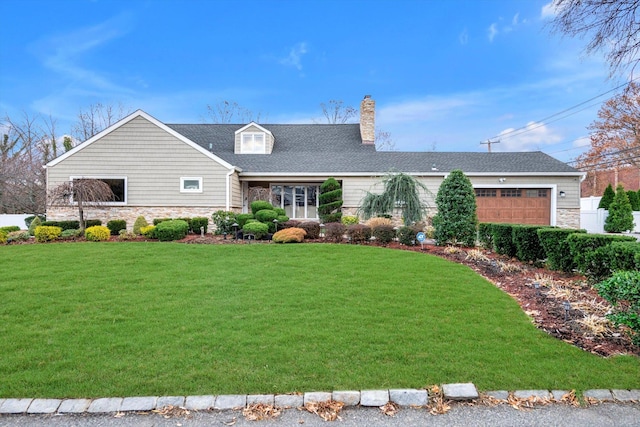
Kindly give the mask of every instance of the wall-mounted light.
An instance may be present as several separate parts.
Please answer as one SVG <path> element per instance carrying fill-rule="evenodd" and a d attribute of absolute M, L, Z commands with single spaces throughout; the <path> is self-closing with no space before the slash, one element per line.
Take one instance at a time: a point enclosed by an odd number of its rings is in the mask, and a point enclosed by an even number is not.
<path fill-rule="evenodd" d="M 506 180 L 507 179 L 503 177 L 498 179 L 499 183 L 504 183 Z"/>
<path fill-rule="evenodd" d="M 559 197 L 564 198 L 566 195 L 565 191 L 560 191 L 559 193 Z"/>

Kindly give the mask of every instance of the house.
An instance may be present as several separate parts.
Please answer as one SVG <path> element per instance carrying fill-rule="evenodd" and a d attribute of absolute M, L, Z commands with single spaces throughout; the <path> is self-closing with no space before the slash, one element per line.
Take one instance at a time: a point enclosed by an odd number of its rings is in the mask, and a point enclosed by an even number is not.
<path fill-rule="evenodd" d="M 470 179 L 476 191 L 479 221 L 559 225 L 565 227 L 579 227 L 580 209 L 580 184 L 584 174 L 541 152 L 482 153 L 478 152 L 418 152 L 376 151 L 374 140 L 375 101 L 366 95 L 361 104 L 359 124 L 165 124 L 141 110 L 137 111 L 47 164 L 47 185 L 50 190 L 62 182 L 84 177 L 105 180 L 114 190 L 115 198 L 107 208 L 88 212 L 89 217 L 104 220 L 125 219 L 130 229 L 139 214 L 147 218 L 209 216 L 217 210 L 248 211 L 251 199 L 257 194 L 270 193 L 274 204 L 285 209 L 289 217 L 297 219 L 316 219 L 320 183 L 332 176 L 342 183 L 345 215 L 354 214 L 367 191 L 381 192 L 383 175 L 393 171 L 400 171 L 415 176 L 426 185 L 433 194 L 427 197 L 433 216 L 435 207 L 434 198 L 440 184 L 451 170 L 462 169 Z M 72 207 L 49 208 L 48 218 L 53 220 L 76 219 L 76 209 Z"/>

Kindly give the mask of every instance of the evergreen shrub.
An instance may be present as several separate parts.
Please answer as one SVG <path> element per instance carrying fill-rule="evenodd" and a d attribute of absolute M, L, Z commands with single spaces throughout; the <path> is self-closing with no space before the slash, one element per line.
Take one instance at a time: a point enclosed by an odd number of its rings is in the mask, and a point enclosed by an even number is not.
<path fill-rule="evenodd" d="M 346 226 L 339 222 L 334 222 L 325 224 L 325 237 L 324 235 L 325 240 L 333 242 L 338 243 L 343 241 L 346 230 Z"/>
<path fill-rule="evenodd" d="M 370 227 L 366 225 L 362 224 L 353 224 L 348 226 L 346 232 L 347 236 L 350 238 L 351 243 L 356 243 L 356 244 L 369 242 L 372 235 L 372 232 Z"/>
<path fill-rule="evenodd" d="M 191 230 L 193 233 L 200 234 L 201 232 L 201 227 L 205 228 L 204 229 L 204 233 L 206 234 L 208 230 L 209 219 L 206 217 L 193 217 L 190 224 L 191 226 Z M 231 227 L 230 226 L 227 232 L 229 235 L 232 231 Z"/>
<path fill-rule="evenodd" d="M 512 227 L 512 235 L 513 243 L 516 248 L 516 257 L 521 261 L 535 261 L 545 259 L 545 254 L 544 249 L 540 242 L 537 231 L 543 228 L 549 228 L 548 226 L 526 225 L 516 225 Z"/>
<path fill-rule="evenodd" d="M 153 225 L 157 226 L 159 224 L 163 222 L 172 220 L 172 218 L 154 218 L 153 221 Z"/>
<path fill-rule="evenodd" d="M 623 236 L 596 234 L 591 234 L 575 233 L 568 236 L 567 240 L 571 255 L 572 256 L 577 270 L 582 274 L 590 278 L 592 270 L 597 269 L 598 262 L 594 259 L 594 255 L 597 249 L 615 242 L 635 242 L 636 238 L 629 236 Z"/>
<path fill-rule="evenodd" d="M 161 221 L 155 228 L 154 233 L 156 238 L 161 241 L 173 241 L 183 239 L 188 233 L 189 229 L 189 225 L 186 221 L 177 219 L 178 220 Z"/>
<path fill-rule="evenodd" d="M 305 230 L 306 234 L 305 238 L 313 240 L 318 239 L 320 235 L 320 226 L 318 222 L 312 221 L 306 221 L 300 223 L 298 227 Z"/>
<path fill-rule="evenodd" d="M 108 221 L 106 226 L 110 231 L 112 236 L 113 235 L 119 235 L 120 231 L 124 229 L 125 231 L 126 229 L 126 221 L 124 220 L 111 220 L 109 221 Z"/>
<path fill-rule="evenodd" d="M 331 177 L 321 184 L 320 188 L 318 213 L 320 220 L 324 223 L 340 222 L 342 217 L 342 213 L 341 209 L 343 204 L 342 195 L 342 190 L 339 182 Z"/>
<path fill-rule="evenodd" d="M 600 201 L 598 207 L 603 209 L 608 210 L 611 203 L 612 203 L 615 196 L 615 192 L 611 184 L 609 184 L 606 188 Z"/>
<path fill-rule="evenodd" d="M 306 233 L 302 228 L 290 227 L 279 231 L 274 234 L 272 238 L 273 242 L 278 243 L 300 243 L 304 240 Z"/>
<path fill-rule="evenodd" d="M 142 227 L 146 227 L 150 225 L 148 223 L 144 216 L 138 216 L 135 221 L 134 224 L 133 229 L 133 233 L 137 235 L 141 235 L 142 234 L 141 229 Z"/>
<path fill-rule="evenodd" d="M 256 240 L 260 240 L 268 234 L 269 228 L 267 224 L 256 221 L 246 223 L 242 229 L 244 235 L 253 234 Z"/>
<path fill-rule="evenodd" d="M 147 238 L 154 239 L 156 238 L 155 232 L 156 226 L 154 225 L 148 225 L 146 226 L 142 226 L 140 229 L 140 234 L 145 237 Z"/>
<path fill-rule="evenodd" d="M 398 241 L 402 244 L 408 246 L 412 246 L 416 245 L 416 235 L 422 230 L 418 227 L 414 226 L 403 226 L 398 229 L 397 233 Z"/>
<path fill-rule="evenodd" d="M 478 220 L 476 211 L 477 209 L 474 189 L 468 177 L 460 170 L 453 170 L 440 186 L 436 197 L 437 213 L 433 219 L 433 225 L 435 229 L 434 237 L 437 245 L 454 244 L 460 244 L 470 247 L 475 246 Z"/>
<path fill-rule="evenodd" d="M 586 230 L 555 228 L 542 228 L 537 230 L 538 237 L 545 253 L 547 267 L 551 269 L 566 272 L 571 272 L 575 267 L 575 263 L 567 239 L 571 235 L 575 233 L 586 233 Z"/>
<path fill-rule="evenodd" d="M 606 219 L 605 218 L 604 230 L 611 233 L 619 233 L 634 229 L 634 222 L 632 210 L 627 194 L 622 185 L 618 185 L 614 198 L 609 207 L 609 213 Z"/>
<path fill-rule="evenodd" d="M 7 234 L 11 232 L 18 231 L 20 231 L 20 227 L 16 226 L 3 226 L 5 227 L 0 227 L 0 231 L 4 231 Z"/>
<path fill-rule="evenodd" d="M 6 244 L 8 240 L 8 233 L 7 233 L 4 231 L 0 230 L 0 244 Z"/>
<path fill-rule="evenodd" d="M 513 228 L 515 224 L 494 223 L 492 228 L 493 234 L 493 242 L 495 250 L 498 254 L 506 255 L 510 257 L 516 257 L 516 248 L 513 242 Z"/>
<path fill-rule="evenodd" d="M 42 225 L 37 227 L 34 231 L 34 235 L 37 242 L 42 243 L 51 241 L 56 239 L 60 236 L 63 231 L 61 227 L 57 226 L 48 226 Z"/>
<path fill-rule="evenodd" d="M 341 219 L 341 223 L 346 226 L 359 223 L 359 217 L 357 216 L 352 215 L 348 215 L 346 216 L 342 216 Z"/>
<path fill-rule="evenodd" d="M 478 240 L 483 248 L 493 251 L 494 250 L 493 237 L 493 223 L 478 223 Z"/>
<path fill-rule="evenodd" d="M 37 216 L 30 222 L 28 230 L 30 235 L 32 236 L 35 234 L 35 230 L 37 227 L 42 225 L 42 219 L 38 216 Z"/>
<path fill-rule="evenodd" d="M 99 225 L 101 226 L 92 226 L 85 229 L 85 237 L 87 241 L 97 241 L 95 242 L 104 241 L 108 241 L 111 235 L 111 231 L 108 227 Z"/>
<path fill-rule="evenodd" d="M 606 316 L 617 325 L 622 324 L 630 328 L 632 339 L 634 344 L 640 346 L 640 271 L 622 271 L 616 273 L 610 278 L 600 283 L 595 285 L 595 287 L 600 295 L 614 306 L 615 311 Z"/>
<path fill-rule="evenodd" d="M 635 261 L 640 259 L 640 242 L 612 242 L 611 244 L 600 247 L 595 250 L 592 256 L 589 257 L 590 279 L 593 283 L 604 280 L 612 276 L 614 272 L 618 271 L 633 270 L 640 270 L 640 262 Z"/>
<path fill-rule="evenodd" d="M 385 245 L 391 242 L 396 236 L 396 231 L 392 225 L 388 224 L 380 224 L 372 227 L 372 234 L 378 243 Z"/>
<path fill-rule="evenodd" d="M 237 214 L 236 219 L 240 229 L 242 229 L 249 219 L 254 219 L 254 215 L 250 213 L 244 213 L 242 214 Z"/>
<path fill-rule="evenodd" d="M 29 240 L 30 236 L 28 232 L 29 231 L 20 230 L 18 231 L 13 231 L 6 234 L 6 241 L 8 242 L 21 241 L 25 241 Z"/>
<path fill-rule="evenodd" d="M 250 206 L 251 208 L 251 212 L 255 215 L 261 210 L 274 210 L 274 206 L 270 203 L 268 201 L 258 200 L 257 200 L 252 202 Z"/>
<path fill-rule="evenodd" d="M 632 211 L 640 211 L 640 200 L 638 196 L 638 192 L 631 190 L 630 190 L 626 192 L 632 209 Z"/>

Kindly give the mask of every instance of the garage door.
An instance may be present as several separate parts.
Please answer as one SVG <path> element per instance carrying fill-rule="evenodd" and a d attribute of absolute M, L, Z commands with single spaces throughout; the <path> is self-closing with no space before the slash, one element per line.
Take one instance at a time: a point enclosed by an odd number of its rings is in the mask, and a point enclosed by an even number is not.
<path fill-rule="evenodd" d="M 491 189 L 480 188 L 475 189 L 477 205 L 477 211 L 479 222 L 489 222 L 523 224 L 544 225 L 550 225 L 550 189 Z"/>

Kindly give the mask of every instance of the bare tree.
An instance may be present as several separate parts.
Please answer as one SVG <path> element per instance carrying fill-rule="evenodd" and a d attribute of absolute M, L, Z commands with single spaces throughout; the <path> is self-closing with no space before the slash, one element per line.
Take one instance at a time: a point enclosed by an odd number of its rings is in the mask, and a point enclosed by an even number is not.
<path fill-rule="evenodd" d="M 78 121 L 72 125 L 71 133 L 74 138 L 79 141 L 85 141 L 105 129 L 112 125 L 130 113 L 121 103 L 117 105 L 97 103 L 91 105 L 85 110 L 81 109 L 78 115 Z"/>
<path fill-rule="evenodd" d="M 377 130 L 375 136 L 375 145 L 377 151 L 395 151 L 395 142 L 392 140 L 390 132 L 385 131 L 381 130 Z"/>
<path fill-rule="evenodd" d="M 204 120 L 205 122 L 217 124 L 242 123 L 248 123 L 252 121 L 256 123 L 260 123 L 261 113 L 255 114 L 250 110 L 239 105 L 237 102 L 233 101 L 222 100 L 212 105 L 207 105 L 207 116 Z"/>
<path fill-rule="evenodd" d="M 328 103 L 324 103 L 324 102 L 320 104 L 322 111 L 323 115 L 329 124 L 342 124 L 346 123 L 353 118 L 357 116 L 358 110 L 351 106 L 344 106 L 343 100 L 329 100 Z"/>
<path fill-rule="evenodd" d="M 84 211 L 85 207 L 91 207 L 98 208 L 115 199 L 115 196 L 110 186 L 104 181 L 97 179 L 82 178 L 64 182 L 49 191 L 48 198 L 48 202 L 49 206 L 71 206 L 75 204 L 78 209 L 80 229 L 85 229 Z"/>
<path fill-rule="evenodd" d="M 550 23 L 552 31 L 573 37 L 590 38 L 584 52 L 590 54 L 601 50 L 607 52 L 606 56 L 612 75 L 629 67 L 633 70 L 640 59 L 638 55 L 640 47 L 640 21 L 638 17 L 638 9 L 640 5 L 640 0 L 554 0 L 552 5 L 556 15 Z"/>

